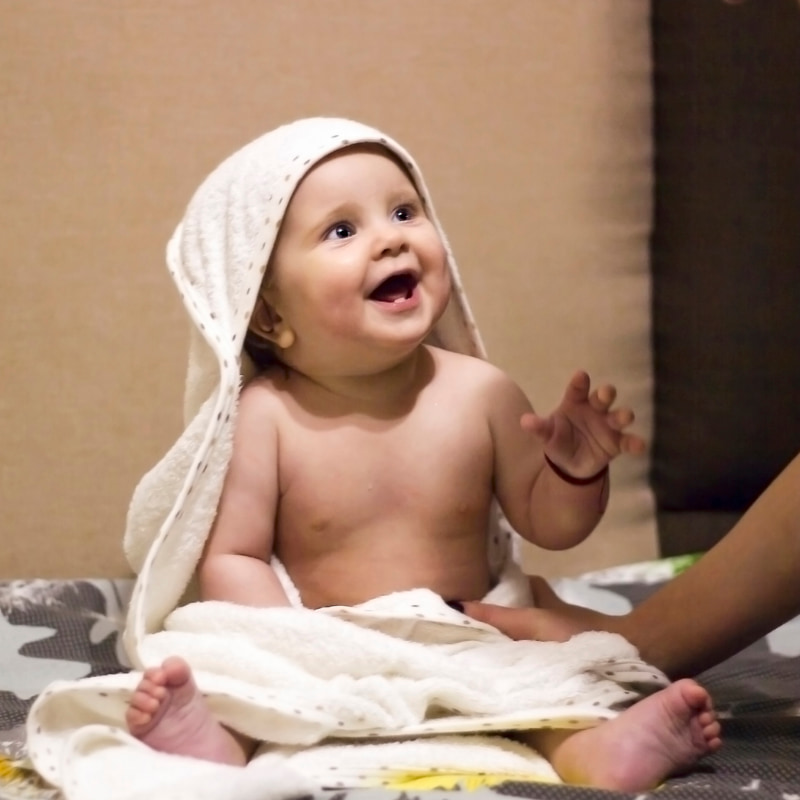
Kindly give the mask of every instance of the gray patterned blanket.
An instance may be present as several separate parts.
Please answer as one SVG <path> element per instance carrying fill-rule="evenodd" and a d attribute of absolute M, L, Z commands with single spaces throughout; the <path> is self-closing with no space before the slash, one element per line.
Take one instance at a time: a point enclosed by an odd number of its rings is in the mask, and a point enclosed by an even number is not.
<path fill-rule="evenodd" d="M 60 797 L 31 771 L 25 755 L 25 717 L 37 694 L 54 679 L 73 679 L 123 671 L 128 668 L 118 640 L 132 584 L 129 580 L 84 580 L 66 581 L 0 581 L 0 800 Z M 737 798 L 741 800 L 800 800 L 800 617 L 702 676 L 724 720 L 724 747 L 689 775 L 671 779 L 651 795 L 660 798 Z M 391 800 L 395 798 L 437 800 L 468 790 L 477 798 L 499 800 L 503 795 L 538 800 L 598 800 L 627 795 L 560 785 L 488 780 L 459 781 L 438 776 L 414 776 L 399 790 L 358 789 L 347 792 L 319 791 L 319 799 L 343 800 L 347 794 L 358 800 Z M 655 589 L 672 568 L 666 561 L 591 574 L 581 579 L 558 582 L 558 591 L 570 600 L 610 611 L 623 611 Z M 114 798 L 113 787 L 109 787 L 108 798 Z"/>

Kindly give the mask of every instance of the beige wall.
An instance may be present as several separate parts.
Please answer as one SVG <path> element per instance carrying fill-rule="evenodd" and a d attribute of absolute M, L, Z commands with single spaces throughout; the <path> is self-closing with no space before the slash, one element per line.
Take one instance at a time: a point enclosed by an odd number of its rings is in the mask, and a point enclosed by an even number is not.
<path fill-rule="evenodd" d="M 405 0 L 237 0 L 225 3 L 178 0 L 0 0 L 0 223 L 2 234 L 0 273 L 0 426 L 3 577 L 125 574 L 120 545 L 127 501 L 135 483 L 179 432 L 186 325 L 164 266 L 163 248 L 194 187 L 220 159 L 258 134 L 298 115 L 348 115 L 383 128 L 409 147 L 424 169 L 492 358 L 513 374 L 542 410 L 554 404 L 568 375 L 579 365 L 621 383 L 625 400 L 638 404 L 642 432 L 649 432 L 649 362 L 640 349 L 646 334 L 646 285 L 637 276 L 645 266 L 649 211 L 649 126 L 647 4 L 634 0 Z M 581 567 L 646 557 L 655 552 L 641 462 L 619 480 L 639 480 L 631 506 L 636 532 L 611 536 L 585 552 Z M 624 322 L 613 297 L 635 306 Z"/>

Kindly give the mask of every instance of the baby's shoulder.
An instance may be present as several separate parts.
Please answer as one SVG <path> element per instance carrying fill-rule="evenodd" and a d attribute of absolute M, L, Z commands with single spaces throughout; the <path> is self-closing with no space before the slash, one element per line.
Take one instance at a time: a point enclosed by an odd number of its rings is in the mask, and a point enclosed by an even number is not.
<path fill-rule="evenodd" d="M 473 389 L 500 390 L 513 384 L 511 378 L 500 368 L 484 359 L 434 347 L 429 347 L 437 367 L 437 377 L 445 382 L 465 388 Z"/>
<path fill-rule="evenodd" d="M 239 394 L 239 413 L 258 415 L 266 413 L 273 414 L 279 409 L 286 406 L 286 394 L 285 379 L 277 372 L 270 370 L 253 378 L 244 385 Z"/>

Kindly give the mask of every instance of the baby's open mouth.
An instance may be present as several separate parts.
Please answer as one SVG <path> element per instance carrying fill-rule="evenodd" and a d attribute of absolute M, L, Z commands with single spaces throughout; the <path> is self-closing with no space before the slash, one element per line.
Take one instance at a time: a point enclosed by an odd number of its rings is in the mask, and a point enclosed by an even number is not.
<path fill-rule="evenodd" d="M 411 298 L 418 282 L 417 278 L 410 273 L 396 273 L 385 280 L 368 296 L 372 300 L 387 303 L 394 303 Z"/>

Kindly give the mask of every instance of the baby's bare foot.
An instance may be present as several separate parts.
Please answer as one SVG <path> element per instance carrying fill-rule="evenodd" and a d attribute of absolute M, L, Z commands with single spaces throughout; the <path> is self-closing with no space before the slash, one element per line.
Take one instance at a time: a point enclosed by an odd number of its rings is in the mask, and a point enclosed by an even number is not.
<path fill-rule="evenodd" d="M 644 699 L 615 718 L 590 729 L 580 731 L 566 738 L 552 754 L 554 766 L 564 780 L 604 788 L 634 792 L 653 788 L 666 778 L 689 769 L 702 757 L 717 750 L 721 745 L 720 728 L 707 691 L 693 680 L 683 679 Z"/>
<path fill-rule="evenodd" d="M 192 677 L 189 665 L 180 657 L 169 657 L 160 666 L 146 669 L 130 701 L 126 716 L 126 720 L 130 733 L 154 749 L 163 752 L 234 765 L 244 765 L 247 760 L 246 746 L 212 716 Z"/>

